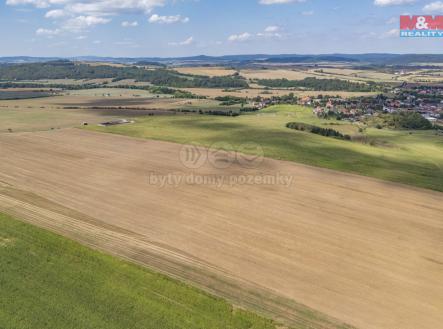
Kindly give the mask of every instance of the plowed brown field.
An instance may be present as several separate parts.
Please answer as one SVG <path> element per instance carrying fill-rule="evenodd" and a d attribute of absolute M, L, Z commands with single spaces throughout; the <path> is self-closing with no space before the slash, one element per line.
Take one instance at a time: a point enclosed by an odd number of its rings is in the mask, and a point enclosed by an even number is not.
<path fill-rule="evenodd" d="M 342 322 L 361 328 L 440 329 L 443 320 L 443 194 L 352 175 L 285 162 L 266 159 L 257 169 L 246 169 L 236 164 L 226 169 L 217 169 L 207 164 L 197 170 L 186 169 L 179 160 L 181 146 L 173 143 L 141 140 L 74 129 L 47 132 L 0 134 L 0 209 L 93 246 L 156 268 L 171 275 L 196 284 L 235 302 L 273 315 L 282 320 L 312 328 L 335 328 Z M 266 174 L 292 178 L 292 184 L 239 184 L 219 186 L 204 184 L 153 185 L 152 177 L 171 174 L 178 178 L 193 175 L 219 175 L 231 179 L 235 177 L 261 177 Z M 303 313 L 308 310 L 304 305 L 327 315 Z"/>

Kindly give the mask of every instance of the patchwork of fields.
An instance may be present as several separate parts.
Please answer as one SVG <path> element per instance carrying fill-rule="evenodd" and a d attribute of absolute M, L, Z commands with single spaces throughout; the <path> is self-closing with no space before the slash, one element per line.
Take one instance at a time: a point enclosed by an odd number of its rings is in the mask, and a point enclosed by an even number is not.
<path fill-rule="evenodd" d="M 436 329 L 443 323 L 443 254 L 443 134 L 436 129 L 422 130 L 390 130 L 374 122 L 322 119 L 313 114 L 312 108 L 282 104 L 255 111 L 252 97 L 338 95 L 343 98 L 374 95 L 402 81 L 441 82 L 442 70 L 411 69 L 405 71 L 355 68 L 345 64 L 258 66 L 252 63 L 241 67 L 202 66 L 170 67 L 158 72 L 153 67 L 115 64 L 108 67 L 126 69 L 114 79 L 107 73 L 97 80 L 87 66 L 78 79 L 62 79 L 74 75 L 56 74 L 57 79 L 4 81 L 0 94 L 0 215 L 0 328 L 93 328 L 354 329 Z M 258 79 L 302 80 L 306 78 L 329 79 L 377 83 L 377 89 L 343 87 L 346 83 L 330 80 L 332 89 L 323 86 L 272 84 L 265 88 Z M 285 127 L 290 122 L 324 131 L 333 131 L 340 139 Z M 102 126 L 97 124 L 125 118 L 118 125 Z M 245 100 L 231 99 L 215 100 L 220 96 L 238 96 Z M 23 80 L 36 70 L 19 73 Z M 44 70 L 35 79 L 49 77 Z M 374 90 L 378 92 L 352 92 L 348 90 Z M 139 74 L 144 82 L 137 80 L 131 70 Z M 102 71 L 100 63 L 89 63 Z"/>
<path fill-rule="evenodd" d="M 429 70 L 418 68 L 405 71 L 400 70 L 396 72 L 383 70 L 364 70 L 345 65 L 334 67 L 330 64 L 325 67 L 318 68 L 306 67 L 275 67 L 239 69 L 236 71 L 229 69 L 217 67 L 196 67 L 174 68 L 180 73 L 201 75 L 218 76 L 224 76 L 231 75 L 237 72 L 242 76 L 249 80 L 262 79 L 276 79 L 301 80 L 306 78 L 313 77 L 320 79 L 338 79 L 359 82 L 371 81 L 387 83 L 400 82 L 404 81 L 411 82 L 439 82 L 443 81 L 443 71 L 437 69 Z"/>
<path fill-rule="evenodd" d="M 205 96 L 213 98 L 217 97 L 230 96 L 249 98 L 262 97 L 283 96 L 288 95 L 290 92 L 299 97 L 310 96 L 316 96 L 320 94 L 338 96 L 345 98 L 350 98 L 355 97 L 377 95 L 373 92 L 358 92 L 336 91 L 327 92 L 311 91 L 297 91 L 285 89 L 265 89 L 259 86 L 254 87 L 256 88 L 233 90 L 227 90 L 214 88 L 210 89 L 198 88 L 193 88 L 183 89 L 185 90 L 201 96 Z"/>

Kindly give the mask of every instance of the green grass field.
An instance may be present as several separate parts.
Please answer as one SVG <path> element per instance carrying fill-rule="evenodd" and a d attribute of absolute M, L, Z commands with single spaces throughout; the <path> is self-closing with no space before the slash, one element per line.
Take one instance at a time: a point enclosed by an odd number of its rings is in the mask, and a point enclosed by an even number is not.
<path fill-rule="evenodd" d="M 239 117 L 201 116 L 158 117 L 138 118 L 136 124 L 110 127 L 89 126 L 88 129 L 137 137 L 209 146 L 216 142 L 224 141 L 235 147 L 245 142 L 251 141 L 261 144 L 267 157 L 286 160 L 374 177 L 390 181 L 443 191 L 443 137 L 437 135 L 435 131 L 397 131 L 368 128 L 362 133 L 358 133 L 358 125 L 332 120 L 321 120 L 314 116 L 309 109 L 298 106 L 283 105 L 271 107 L 257 113 L 246 114 Z M 367 140 L 366 143 L 345 141 L 285 128 L 285 124 L 292 121 L 303 122 L 335 129 L 347 134 L 357 135 Z"/>
<path fill-rule="evenodd" d="M 210 296 L 198 290 L 140 267 L 87 248 L 67 239 L 16 220 L 0 213 L 0 328 L 17 329 L 51 329 L 88 328 L 101 329 L 131 329 L 136 328 L 145 329 L 178 328 L 224 329 L 235 328 L 262 329 L 275 328 L 275 324 L 251 313 L 240 310 L 234 310 L 232 306 L 222 300 Z"/>

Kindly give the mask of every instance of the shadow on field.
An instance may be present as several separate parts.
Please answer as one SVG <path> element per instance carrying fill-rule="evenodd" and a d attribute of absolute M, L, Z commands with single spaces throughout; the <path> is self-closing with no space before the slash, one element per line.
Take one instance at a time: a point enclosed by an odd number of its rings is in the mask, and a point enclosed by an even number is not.
<path fill-rule="evenodd" d="M 315 136 L 308 133 L 291 130 L 286 130 L 253 127 L 239 122 L 217 122 L 210 118 L 201 118 L 197 120 L 175 119 L 170 123 L 182 129 L 197 129 L 201 131 L 207 130 L 208 134 L 202 142 L 205 146 L 209 146 L 217 142 L 225 142 L 235 146 L 247 142 L 254 142 L 260 144 L 264 150 L 265 156 L 276 159 L 293 161 L 305 164 L 374 177 L 390 181 L 427 188 L 443 192 L 443 164 L 439 164 L 423 158 L 419 161 L 395 159 L 393 155 L 384 149 L 373 146 L 359 145 L 362 149 L 366 149 L 374 154 L 368 154 L 349 147 L 350 141 L 342 141 L 327 137 Z M 194 141 L 183 139 L 181 143 L 190 143 Z"/>

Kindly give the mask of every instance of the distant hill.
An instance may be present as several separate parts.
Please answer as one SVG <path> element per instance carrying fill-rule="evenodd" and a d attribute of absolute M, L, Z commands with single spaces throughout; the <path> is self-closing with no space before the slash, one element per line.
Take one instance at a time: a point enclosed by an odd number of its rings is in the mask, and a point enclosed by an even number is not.
<path fill-rule="evenodd" d="M 330 54 L 308 55 L 286 54 L 274 55 L 262 54 L 240 55 L 212 56 L 200 55 L 201 56 L 180 57 L 164 58 L 158 57 L 122 58 L 89 56 L 85 56 L 65 58 L 53 57 L 29 57 L 25 56 L 9 57 L 0 57 L 0 63 L 29 63 L 44 62 L 65 59 L 73 61 L 107 62 L 112 63 L 134 64 L 138 63 L 188 65 L 227 65 L 261 63 L 277 63 L 281 64 L 288 63 L 312 64 L 329 62 L 334 63 L 338 62 L 365 65 L 409 65 L 419 63 L 432 64 L 439 63 L 443 63 L 443 54 L 396 54 L 370 53 L 368 54 Z"/>
<path fill-rule="evenodd" d="M 337 55 L 297 55 L 299 56 L 283 57 L 274 57 L 263 60 L 263 62 L 274 63 L 309 63 L 332 62 L 359 62 L 359 59 Z"/>

